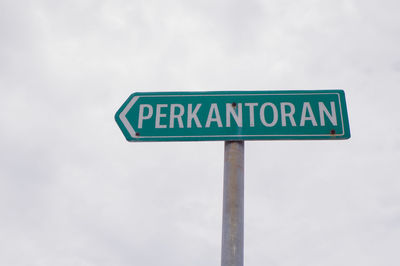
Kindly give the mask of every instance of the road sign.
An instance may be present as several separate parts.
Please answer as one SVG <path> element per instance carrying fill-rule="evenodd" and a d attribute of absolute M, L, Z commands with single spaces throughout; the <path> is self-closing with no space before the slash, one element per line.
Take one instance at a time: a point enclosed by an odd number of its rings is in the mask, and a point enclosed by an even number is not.
<path fill-rule="evenodd" d="M 203 92 L 138 92 L 131 95 L 117 112 L 115 116 L 116 121 L 128 141 L 197 141 L 226 140 L 277 140 L 346 139 L 350 138 L 350 133 L 344 90 L 303 90 L 301 91 L 225 91 Z"/>

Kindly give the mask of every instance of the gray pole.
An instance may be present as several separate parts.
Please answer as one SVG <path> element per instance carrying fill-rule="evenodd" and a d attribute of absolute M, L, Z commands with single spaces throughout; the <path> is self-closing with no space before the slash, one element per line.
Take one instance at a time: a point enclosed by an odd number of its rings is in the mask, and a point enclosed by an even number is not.
<path fill-rule="evenodd" d="M 225 141 L 224 166 L 223 211 L 222 234 L 221 266 L 243 266 L 243 230 L 244 208 L 244 141 Z"/>

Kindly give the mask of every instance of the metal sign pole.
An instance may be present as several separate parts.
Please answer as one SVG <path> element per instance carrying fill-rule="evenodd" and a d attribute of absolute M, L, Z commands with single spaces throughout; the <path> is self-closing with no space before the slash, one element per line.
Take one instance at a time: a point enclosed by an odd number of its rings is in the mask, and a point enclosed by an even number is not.
<path fill-rule="evenodd" d="M 221 266 L 243 266 L 243 231 L 244 209 L 244 141 L 225 141 L 224 164 L 223 212 L 222 235 Z"/>

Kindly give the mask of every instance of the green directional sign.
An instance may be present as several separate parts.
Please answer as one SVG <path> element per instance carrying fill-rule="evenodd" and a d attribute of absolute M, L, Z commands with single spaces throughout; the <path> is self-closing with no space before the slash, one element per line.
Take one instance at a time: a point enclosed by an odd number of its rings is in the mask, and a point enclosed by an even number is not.
<path fill-rule="evenodd" d="M 132 94 L 116 113 L 115 118 L 124 135 L 128 141 L 199 141 L 222 140 L 277 140 L 346 139 L 350 138 L 350 132 L 344 90 L 303 90 L 301 91 L 226 91 L 204 92 L 137 92 Z"/>

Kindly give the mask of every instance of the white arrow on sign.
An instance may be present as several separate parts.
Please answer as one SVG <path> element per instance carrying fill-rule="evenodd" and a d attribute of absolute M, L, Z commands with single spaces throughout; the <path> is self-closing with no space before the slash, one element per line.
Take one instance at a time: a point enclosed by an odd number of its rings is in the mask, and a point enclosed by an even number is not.
<path fill-rule="evenodd" d="M 136 96 L 132 98 L 132 99 L 127 105 L 124 109 L 120 114 L 119 117 L 122 122 L 130 134 L 132 138 L 137 138 L 136 133 L 135 131 L 129 122 L 126 117 L 126 115 L 132 107 L 137 100 L 138 100 L 139 96 Z"/>

